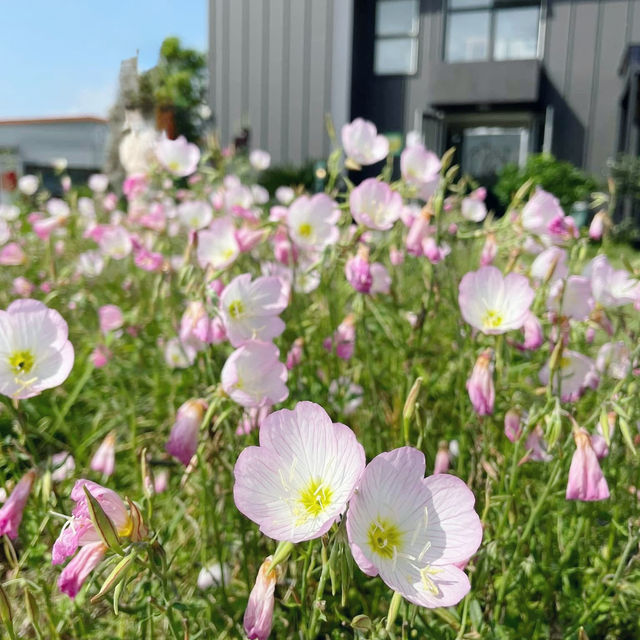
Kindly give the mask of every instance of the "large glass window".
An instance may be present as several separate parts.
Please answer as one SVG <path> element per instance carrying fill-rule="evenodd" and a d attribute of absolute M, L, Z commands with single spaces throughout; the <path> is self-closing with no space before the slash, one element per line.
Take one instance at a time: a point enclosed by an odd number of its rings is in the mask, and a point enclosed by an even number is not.
<path fill-rule="evenodd" d="M 374 72 L 379 75 L 410 75 L 416 73 L 417 69 L 419 22 L 419 0 L 377 0 L 376 5 L 375 47 L 374 54 Z"/>
<path fill-rule="evenodd" d="M 449 0 L 448 7 L 445 58 L 449 62 L 500 60 L 533 59 L 537 56 L 540 14 L 539 0 Z"/>

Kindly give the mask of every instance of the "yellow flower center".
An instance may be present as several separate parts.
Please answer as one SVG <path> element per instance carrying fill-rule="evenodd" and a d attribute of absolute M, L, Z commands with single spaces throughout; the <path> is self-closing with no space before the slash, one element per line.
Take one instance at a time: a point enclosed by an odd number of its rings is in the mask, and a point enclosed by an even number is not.
<path fill-rule="evenodd" d="M 483 327 L 489 329 L 494 329 L 500 327 L 503 321 L 502 315 L 498 311 L 492 310 L 487 310 L 482 319 Z"/>
<path fill-rule="evenodd" d="M 229 314 L 233 319 L 237 319 L 240 315 L 244 313 L 245 309 L 243 302 L 238 298 L 230 303 L 228 310 Z"/>
<path fill-rule="evenodd" d="M 312 226 L 308 223 L 304 223 L 299 226 L 299 227 L 298 231 L 300 236 L 307 239 L 311 237 L 313 231 Z"/>
<path fill-rule="evenodd" d="M 330 505 L 333 491 L 322 482 L 313 479 L 300 494 L 299 500 L 307 515 L 311 517 L 316 517 Z"/>
<path fill-rule="evenodd" d="M 403 535 L 396 525 L 387 520 L 381 519 L 371 523 L 367 535 L 367 541 L 370 548 L 374 553 L 387 559 L 392 559 L 397 548 L 401 545 L 402 541 Z"/>
<path fill-rule="evenodd" d="M 24 350 L 20 351 L 14 351 L 8 359 L 9 365 L 15 374 L 25 373 L 29 373 L 34 366 L 35 358 L 33 353 L 28 350 Z"/>
<path fill-rule="evenodd" d="M 180 168 L 180 163 L 176 161 L 172 161 L 168 163 L 168 166 L 171 171 L 178 171 Z"/>
<path fill-rule="evenodd" d="M 559 365 L 561 369 L 564 369 L 568 367 L 571 363 L 571 359 L 565 356 L 564 356 L 562 357 L 561 357 Z"/>

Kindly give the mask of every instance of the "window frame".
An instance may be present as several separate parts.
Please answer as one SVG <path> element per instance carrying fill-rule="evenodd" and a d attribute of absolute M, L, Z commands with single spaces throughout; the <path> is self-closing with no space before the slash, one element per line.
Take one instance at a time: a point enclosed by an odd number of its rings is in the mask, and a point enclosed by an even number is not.
<path fill-rule="evenodd" d="M 442 60 L 447 63 L 504 62 L 528 59 L 541 59 L 543 55 L 544 37 L 544 17 L 546 13 L 546 0 L 486 0 L 473 6 L 456 8 L 452 6 L 453 0 L 445 0 L 444 33 L 442 51 Z M 536 51 L 534 58 L 505 58 L 499 59 L 495 58 L 496 30 L 497 15 L 500 11 L 507 9 L 528 8 L 537 6 L 538 10 Z M 487 45 L 488 54 L 486 58 L 469 60 L 448 60 L 449 31 L 450 15 L 455 14 L 471 13 L 479 11 L 489 12 L 489 27 Z"/>
<path fill-rule="evenodd" d="M 421 0 L 412 0 L 416 10 L 415 17 L 415 27 L 410 31 L 399 31 L 381 34 L 378 33 L 378 9 L 380 2 L 393 2 L 396 0 L 376 0 L 375 5 L 373 44 L 373 75 L 377 77 L 403 77 L 414 76 L 418 74 L 419 67 L 420 33 L 421 11 Z M 400 40 L 407 40 L 411 41 L 411 50 L 410 71 L 406 72 L 379 72 L 377 69 L 377 58 L 376 53 L 378 42 L 391 42 Z"/>

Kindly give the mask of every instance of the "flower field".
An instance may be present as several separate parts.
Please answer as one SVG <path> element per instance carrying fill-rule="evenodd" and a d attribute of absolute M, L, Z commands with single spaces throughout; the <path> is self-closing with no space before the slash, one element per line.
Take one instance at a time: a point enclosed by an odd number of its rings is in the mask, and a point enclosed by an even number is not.
<path fill-rule="evenodd" d="M 239 155 L 212 142 L 205 148 L 136 130 L 123 140 L 119 153 L 128 178 L 120 185 L 97 173 L 84 185 L 72 185 L 62 161 L 57 168 L 64 194 L 53 198 L 33 175 L 21 177 L 16 203 L 0 205 L 0 488 L 0 626 L 6 638 L 183 640 L 239 638 L 630 639 L 640 637 L 640 493 L 638 376 L 640 372 L 640 259 L 611 240 L 612 195 L 594 194 L 599 211 L 587 231 L 578 229 L 553 195 L 530 183 L 521 186 L 502 218 L 487 211 L 485 190 L 459 172 L 449 151 L 442 159 L 411 139 L 395 170 L 387 140 L 360 118 L 344 127 L 328 160 L 324 193 L 307 193 L 298 185 L 282 186 L 272 195 L 258 183 L 271 158 L 262 151 Z"/>

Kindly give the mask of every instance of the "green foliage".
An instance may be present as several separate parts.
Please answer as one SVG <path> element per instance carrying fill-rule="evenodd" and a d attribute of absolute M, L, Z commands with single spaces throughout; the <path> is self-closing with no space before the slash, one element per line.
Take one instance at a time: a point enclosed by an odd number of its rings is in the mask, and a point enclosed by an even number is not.
<path fill-rule="evenodd" d="M 580 201 L 589 201 L 591 193 L 597 189 L 599 185 L 595 179 L 568 162 L 557 160 L 550 154 L 531 154 L 527 160 L 525 167 L 521 168 L 514 164 L 505 165 L 498 173 L 498 180 L 494 188 L 495 193 L 503 207 L 507 206 L 520 186 L 526 181 L 531 179 L 534 185 L 552 193 L 558 198 L 565 212 L 569 213 L 573 204 Z"/>
<path fill-rule="evenodd" d="M 258 183 L 267 189 L 273 197 L 277 188 L 281 186 L 302 186 L 307 190 L 312 190 L 314 182 L 314 162 L 309 162 L 301 166 L 285 165 L 273 166 L 261 172 L 258 178 Z"/>

